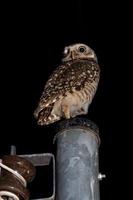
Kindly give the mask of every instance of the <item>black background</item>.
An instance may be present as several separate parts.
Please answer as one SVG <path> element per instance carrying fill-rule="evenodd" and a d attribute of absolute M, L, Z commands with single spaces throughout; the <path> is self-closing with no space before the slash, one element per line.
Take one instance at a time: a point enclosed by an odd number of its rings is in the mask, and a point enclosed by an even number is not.
<path fill-rule="evenodd" d="M 101 200 L 108 199 L 108 200 L 117 199 L 121 192 L 121 188 L 123 177 L 123 173 L 121 169 L 123 161 L 125 157 L 122 152 L 124 133 L 124 122 L 127 117 L 124 113 L 125 109 L 125 97 L 128 93 L 126 85 L 128 77 L 127 51 L 125 47 L 128 37 L 123 33 L 125 29 L 128 34 L 127 21 L 125 15 L 126 8 L 116 7 L 115 3 L 99 3 L 95 1 L 69 1 L 52 1 L 41 3 L 34 2 L 22 4 L 7 4 L 2 7 L 1 26 L 1 53 L 2 58 L 1 63 L 1 140 L 0 155 L 9 153 L 11 144 L 16 145 L 18 154 L 38 153 L 47 152 L 54 152 L 54 148 L 52 142 L 54 134 L 54 125 L 43 127 L 38 127 L 32 113 L 36 107 L 45 83 L 51 73 L 60 63 L 64 46 L 77 42 L 81 42 L 85 43 L 95 50 L 101 69 L 101 77 L 98 90 L 91 106 L 89 110 L 88 117 L 98 125 L 100 130 L 101 144 L 99 151 L 100 167 L 100 171 L 106 174 L 106 179 L 100 183 Z M 39 190 L 43 191 L 47 196 L 51 190 L 49 184 L 49 175 L 44 176 L 45 181 L 41 178 L 37 187 L 33 186 L 34 190 L 33 195 L 37 196 Z M 50 171 L 46 168 L 46 172 Z M 39 188 L 41 184 L 42 189 Z"/>

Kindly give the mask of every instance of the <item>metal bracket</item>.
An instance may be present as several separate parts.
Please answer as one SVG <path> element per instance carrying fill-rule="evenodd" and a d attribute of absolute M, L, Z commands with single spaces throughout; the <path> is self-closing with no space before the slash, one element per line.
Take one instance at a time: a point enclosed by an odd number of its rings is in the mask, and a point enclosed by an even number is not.
<path fill-rule="evenodd" d="M 19 156 L 24 158 L 30 161 L 35 167 L 40 166 L 44 166 L 49 165 L 51 160 L 52 160 L 53 168 L 53 193 L 51 197 L 38 199 L 30 199 L 33 200 L 54 200 L 55 198 L 55 159 L 53 154 L 49 153 L 44 153 L 40 154 L 35 154 L 23 155 L 19 155 Z"/>
<path fill-rule="evenodd" d="M 39 154 L 32 154 L 22 155 L 18 155 L 18 156 L 26 159 L 30 161 L 35 167 L 42 166 L 46 166 L 50 165 L 50 164 L 52 160 L 53 176 L 53 194 L 49 197 L 45 198 L 31 199 L 29 200 L 54 200 L 55 198 L 55 158 L 53 154 L 51 153 L 43 153 Z M 11 147 L 10 154 L 13 155 L 17 155 L 16 152 L 16 146 L 12 145 Z"/>

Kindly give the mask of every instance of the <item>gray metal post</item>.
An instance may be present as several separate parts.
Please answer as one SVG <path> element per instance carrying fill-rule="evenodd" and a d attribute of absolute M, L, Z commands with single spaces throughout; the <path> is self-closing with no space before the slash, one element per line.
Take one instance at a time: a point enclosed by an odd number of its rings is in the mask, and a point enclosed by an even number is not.
<path fill-rule="evenodd" d="M 56 189 L 56 199 L 59 200 L 100 200 L 99 189 L 99 183 L 98 176 L 99 172 L 98 165 L 98 148 L 99 144 L 98 129 L 94 123 L 89 120 L 81 118 L 75 118 L 70 120 L 66 120 L 60 123 L 60 128 L 56 137 L 57 150 L 56 159 L 56 180 L 57 184 Z"/>

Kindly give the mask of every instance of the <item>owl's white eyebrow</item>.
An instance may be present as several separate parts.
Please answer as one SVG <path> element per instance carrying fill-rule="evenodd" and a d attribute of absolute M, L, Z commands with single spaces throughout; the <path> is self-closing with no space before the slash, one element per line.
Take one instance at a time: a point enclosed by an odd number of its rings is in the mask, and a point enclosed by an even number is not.
<path fill-rule="evenodd" d="M 64 51 L 65 54 L 68 53 L 68 49 L 66 48 Z"/>

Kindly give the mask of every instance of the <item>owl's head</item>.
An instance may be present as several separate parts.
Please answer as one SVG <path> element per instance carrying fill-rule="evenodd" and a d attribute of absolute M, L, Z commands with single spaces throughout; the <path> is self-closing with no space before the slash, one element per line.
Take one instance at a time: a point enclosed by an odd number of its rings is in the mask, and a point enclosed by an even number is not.
<path fill-rule="evenodd" d="M 64 49 L 64 53 L 63 51 L 64 56 L 62 60 L 64 62 L 75 60 L 80 59 L 95 60 L 93 61 L 97 62 L 97 58 L 95 52 L 89 47 L 87 45 L 78 43 L 79 44 L 75 44 L 65 47 Z"/>

